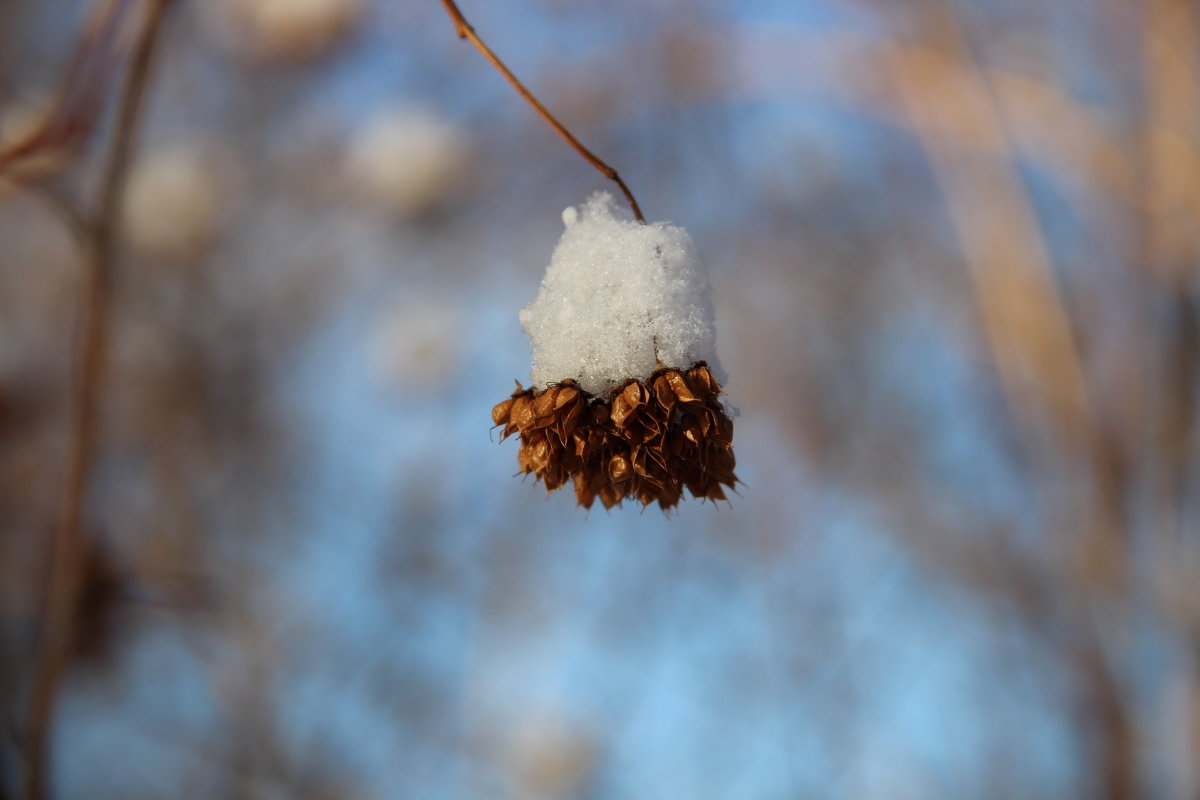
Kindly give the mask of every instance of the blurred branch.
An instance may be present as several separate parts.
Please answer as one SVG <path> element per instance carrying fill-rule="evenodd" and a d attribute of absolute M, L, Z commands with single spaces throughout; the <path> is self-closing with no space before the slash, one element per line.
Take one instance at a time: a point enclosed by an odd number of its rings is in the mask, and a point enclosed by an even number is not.
<path fill-rule="evenodd" d="M 1196 48 L 1200 35 L 1200 24 L 1194 3 L 1183 0 L 1147 0 L 1142 7 L 1143 96 L 1142 145 L 1142 208 L 1145 215 L 1145 269 L 1165 282 L 1184 287 L 1194 281 L 1195 265 L 1200 255 L 1200 239 L 1196 234 L 1196 218 L 1200 208 L 1200 85 L 1197 80 Z"/>
<path fill-rule="evenodd" d="M 735 75 L 721 74 L 719 83 L 702 84 L 695 94 L 700 102 L 727 101 L 734 98 L 793 103 L 806 102 L 844 106 L 853 112 L 908 130 L 916 129 L 915 121 L 895 89 L 894 61 L 918 59 L 949 74 L 957 71 L 961 56 L 942 45 L 929 43 L 899 43 L 847 30 L 788 25 L 773 21 L 768 26 L 746 23 L 711 34 L 737 43 L 738 55 L 746 62 Z M 992 88 L 1017 153 L 1065 183 L 1078 186 L 1083 196 L 1101 195 L 1122 205 L 1135 203 L 1137 186 L 1136 166 L 1120 137 L 1112 132 L 1120 125 L 1111 110 L 1085 102 L 1060 81 L 979 63 L 977 68 Z M 976 126 L 969 124 L 942 125 L 938 131 L 940 139 L 968 149 L 980 146 Z M 960 105 L 945 110 L 952 116 L 970 109 Z M 1089 210 L 1082 204 L 1080 214 Z"/>
<path fill-rule="evenodd" d="M 1083 371 L 1072 334 L 1071 326 L 1050 266 L 1045 244 L 1025 194 L 1009 163 L 1012 154 L 1005 128 L 985 81 L 965 54 L 950 64 L 931 59 L 927 50 L 894 50 L 889 70 L 917 131 L 960 238 L 972 281 L 985 336 L 1013 415 L 1032 456 L 1040 460 L 1051 452 L 1051 432 L 1077 456 L 1089 424 Z M 974 147 L 962 147 L 960 141 L 972 142 Z"/>
<path fill-rule="evenodd" d="M 1081 728 L 1091 733 L 1095 750 L 1090 762 L 1095 765 L 1098 774 L 1093 776 L 1095 784 L 1085 796 L 1113 800 L 1129 800 L 1137 795 L 1137 742 L 1134 722 L 1125 706 L 1125 695 L 1106 653 L 1097 644 L 1098 636 L 1090 636 L 1081 643 L 1073 654 L 1078 675 L 1077 682 L 1083 694 L 1080 698 Z"/>
<path fill-rule="evenodd" d="M 1158 427 L 1153 433 L 1162 471 L 1161 488 L 1162 529 L 1177 539 L 1182 532 L 1195 483 L 1193 473 L 1196 461 L 1197 407 L 1197 383 L 1200 378 L 1200 298 L 1194 297 L 1186 287 L 1174 287 L 1164 300 L 1159 326 L 1162 331 L 1161 360 L 1158 370 L 1160 388 L 1155 418 Z"/>
<path fill-rule="evenodd" d="M 615 183 L 621 189 L 637 220 L 644 223 L 645 219 L 633 194 L 614 168 L 603 161 L 587 148 L 556 119 L 545 107 L 519 80 L 480 38 L 465 18 L 453 0 L 442 0 L 444 6 L 454 22 L 458 36 L 470 41 L 483 55 L 509 82 L 518 92 L 557 133 L 590 164 Z"/>
<path fill-rule="evenodd" d="M 1156 336 L 1157 364 L 1151 380 L 1155 390 L 1154 427 L 1150 432 L 1159 466 L 1157 506 L 1162 510 L 1159 524 L 1164 531 L 1180 532 L 1186 513 L 1196 456 L 1197 381 L 1200 377 L 1200 299 L 1195 288 L 1195 265 L 1200 255 L 1200 240 L 1196 235 L 1196 216 L 1200 209 L 1200 86 L 1197 80 L 1195 54 L 1200 35 L 1200 20 L 1193 4 L 1176 0 L 1151 0 L 1143 8 L 1143 74 L 1145 103 L 1142 136 L 1142 194 L 1143 268 L 1154 279 L 1158 316 L 1151 324 Z"/>
<path fill-rule="evenodd" d="M 67 198 L 46 184 L 45 180 L 59 170 L 90 136 L 101 116 L 108 88 L 123 49 L 122 41 L 133 0 L 105 0 L 96 4 L 60 81 L 54 101 L 28 133 L 0 148 L 0 195 L 7 189 L 26 189 L 58 219 L 78 243 L 88 247 L 92 237 L 89 221 Z"/>
<path fill-rule="evenodd" d="M 106 357 L 109 309 L 117 249 L 117 230 L 126 177 L 167 0 L 150 0 L 119 104 L 109 155 L 100 186 L 94 220 L 89 227 L 89 269 L 85 272 L 80 318 L 80 338 L 72 410 L 65 492 L 60 523 L 53 539 L 47 597 L 27 719 L 25 798 L 39 800 L 47 796 L 48 750 L 55 702 L 75 636 L 76 614 L 84 567 L 81 517 L 97 443 L 97 408 Z"/>
<path fill-rule="evenodd" d="M 1195 222 L 1200 211 L 1200 86 L 1197 76 L 1197 47 L 1200 42 L 1200 14 L 1193 3 L 1182 0 L 1149 0 L 1140 7 L 1142 57 L 1141 192 L 1141 267 L 1150 280 L 1154 318 L 1145 320 L 1155 342 L 1147 370 L 1152 398 L 1145 433 L 1150 445 L 1152 527 L 1159 535 L 1160 558 L 1166 560 L 1152 577 L 1161 584 L 1159 604 L 1194 655 L 1188 675 L 1189 723 L 1185 727 L 1186 751 L 1194 766 L 1187 773 L 1189 797 L 1200 797 L 1200 693 L 1200 607 L 1196 604 L 1195 580 L 1199 542 L 1187 535 L 1190 526 L 1197 533 L 1196 487 L 1200 472 L 1200 295 L 1196 287 L 1196 266 L 1200 251 Z"/>
<path fill-rule="evenodd" d="M 1124 697 L 1101 642 L 1119 621 L 1122 590 L 1131 568 L 1126 557 L 1129 535 L 1125 517 L 1126 475 L 1115 439 L 1100 435 L 1088 390 L 1088 379 L 1076 341 L 1076 330 L 1060 289 L 1032 203 L 1012 165 L 1014 136 L 1001 97 L 955 15 L 939 5 L 936 27 L 956 55 L 947 71 L 899 51 L 893 73 L 949 207 L 973 280 L 976 302 L 998 376 L 1029 456 L 1054 482 L 1081 471 L 1091 479 L 1083 496 L 1059 488 L 1046 493 L 1050 528 L 1059 530 L 1051 541 L 1050 566 L 1061 596 L 1052 600 L 1067 612 L 1067 633 L 1079 643 L 1063 657 L 1077 663 L 1077 683 L 1082 695 L 1082 726 L 1095 744 L 1095 762 L 1102 770 L 1098 786 L 1107 800 L 1127 800 L 1137 792 L 1136 744 Z M 975 147 L 949 146 L 939 135 L 944 128 L 958 128 Z"/>
<path fill-rule="evenodd" d="M 55 172 L 88 137 L 99 120 L 110 80 L 114 75 L 121 48 L 123 25 L 133 4 L 132 0 L 104 0 L 96 5 L 62 78 L 54 102 L 35 127 L 26 135 L 0 149 L 0 177 L 16 185 L 32 182 Z"/>

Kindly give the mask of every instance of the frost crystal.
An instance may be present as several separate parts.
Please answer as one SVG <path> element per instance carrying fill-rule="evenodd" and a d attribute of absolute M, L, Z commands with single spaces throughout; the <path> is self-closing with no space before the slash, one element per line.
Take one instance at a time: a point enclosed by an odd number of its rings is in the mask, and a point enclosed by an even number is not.
<path fill-rule="evenodd" d="M 536 387 L 572 378 L 583 390 L 597 395 L 630 379 L 645 379 L 662 366 L 682 370 L 705 360 L 720 377 L 715 356 L 715 330 L 711 286 L 690 236 L 681 228 L 666 223 L 640 224 L 618 207 L 611 193 L 595 193 L 580 209 L 568 208 L 563 214 L 565 230 L 553 254 L 536 300 L 520 313 L 521 324 L 531 339 L 533 355 L 532 380 Z"/>

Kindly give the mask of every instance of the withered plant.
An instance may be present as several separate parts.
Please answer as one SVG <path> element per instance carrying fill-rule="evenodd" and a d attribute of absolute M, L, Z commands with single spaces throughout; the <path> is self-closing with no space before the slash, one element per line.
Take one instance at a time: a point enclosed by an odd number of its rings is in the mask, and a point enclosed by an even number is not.
<path fill-rule="evenodd" d="M 523 389 L 519 381 L 513 396 L 493 407 L 494 424 L 503 427 L 502 439 L 517 433 L 520 443 L 518 462 L 520 473 L 534 475 L 551 493 L 572 480 L 578 504 L 589 509 L 598 497 L 607 510 L 629 497 L 646 505 L 656 502 L 666 511 L 680 503 L 685 487 L 696 499 L 727 500 L 723 487 L 734 488 L 733 423 L 719 400 L 721 389 L 706 362 L 661 366 L 649 376 L 628 376 L 618 385 L 598 396 L 583 390 L 567 376 L 543 389 Z M 637 222 L 646 223 L 635 197 L 616 171 L 587 148 L 525 87 L 475 32 L 453 0 L 442 0 L 461 38 L 469 40 L 551 127 L 585 159 L 620 188 Z"/>
<path fill-rule="evenodd" d="M 721 390 L 705 362 L 699 362 L 686 372 L 663 367 L 644 381 L 632 379 L 599 397 L 590 394 L 568 379 L 539 391 L 518 386 L 513 395 L 493 408 L 493 423 L 503 427 L 502 439 L 517 433 L 520 438 L 518 461 L 521 474 L 532 474 L 552 492 L 573 480 L 578 505 L 589 509 L 597 498 L 609 509 L 628 497 L 647 505 L 656 502 L 665 510 L 678 504 L 685 488 L 695 497 L 716 501 L 726 499 L 723 486 L 733 487 L 736 482 L 732 444 L 733 424 L 718 400 Z"/>

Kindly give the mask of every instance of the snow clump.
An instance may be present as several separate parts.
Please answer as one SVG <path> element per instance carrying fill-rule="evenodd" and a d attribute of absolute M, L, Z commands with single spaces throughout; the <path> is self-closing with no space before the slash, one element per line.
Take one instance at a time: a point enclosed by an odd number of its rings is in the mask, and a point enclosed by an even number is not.
<path fill-rule="evenodd" d="M 711 284 L 690 236 L 683 228 L 660 222 L 645 225 L 636 221 L 606 192 L 597 192 L 580 208 L 568 207 L 563 214 L 565 230 L 555 250 L 535 301 L 520 313 L 520 323 L 531 340 L 533 357 L 532 380 L 536 388 L 571 378 L 584 390 L 597 395 L 630 379 L 646 379 L 660 366 L 684 370 L 698 361 L 706 361 L 720 377 L 715 355 L 715 328 Z"/>

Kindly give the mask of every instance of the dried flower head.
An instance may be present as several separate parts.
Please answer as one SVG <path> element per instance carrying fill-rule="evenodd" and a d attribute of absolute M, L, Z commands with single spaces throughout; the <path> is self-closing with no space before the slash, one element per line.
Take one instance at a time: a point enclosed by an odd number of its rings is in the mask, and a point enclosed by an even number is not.
<path fill-rule="evenodd" d="M 661 367 L 644 380 L 631 379 L 598 397 L 590 394 L 568 379 L 539 391 L 520 387 L 492 410 L 493 422 L 502 428 L 502 439 L 514 434 L 520 435 L 519 472 L 533 475 L 552 492 L 572 480 L 578 504 L 589 509 L 597 497 L 607 509 L 630 497 L 646 505 L 656 502 L 665 510 L 677 505 L 686 488 L 694 497 L 716 501 L 726 499 L 724 487 L 733 488 L 737 480 L 732 445 L 733 423 L 718 400 L 721 390 L 706 362 L 698 362 L 687 371 Z"/>
<path fill-rule="evenodd" d="M 722 500 L 735 483 L 731 420 L 719 400 L 721 390 L 716 377 L 714 312 L 707 272 L 687 231 L 667 223 L 640 223 L 618 208 L 610 194 L 598 192 L 579 208 L 569 208 L 563 213 L 564 229 L 535 301 L 521 312 L 521 322 L 532 342 L 534 386 L 518 391 L 493 409 L 493 421 L 503 428 L 503 437 L 520 434 L 520 472 L 533 474 L 552 491 L 573 480 L 578 502 L 588 508 L 598 498 L 608 509 L 630 496 L 645 505 L 656 502 L 665 509 L 676 506 L 686 489 L 699 499 Z"/>

